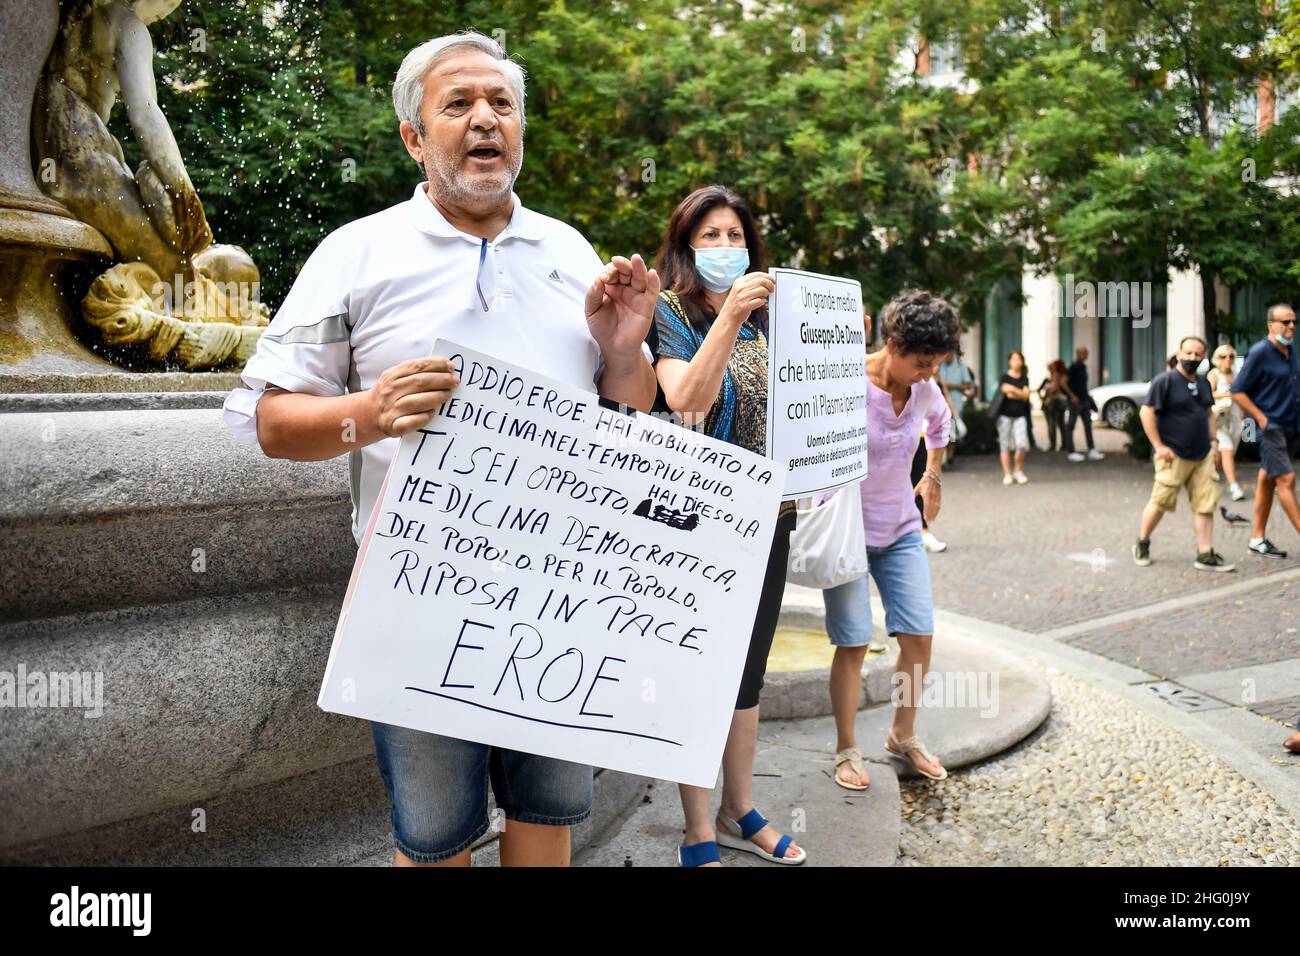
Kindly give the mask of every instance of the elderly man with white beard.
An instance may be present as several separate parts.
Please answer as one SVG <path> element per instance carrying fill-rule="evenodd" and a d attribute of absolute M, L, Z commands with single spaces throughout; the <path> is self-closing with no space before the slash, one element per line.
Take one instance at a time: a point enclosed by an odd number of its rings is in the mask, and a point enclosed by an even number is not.
<path fill-rule="evenodd" d="M 447 358 L 429 356 L 436 339 L 446 338 L 642 411 L 650 410 L 657 386 L 644 346 L 661 283 L 638 255 L 603 264 L 590 244 L 569 225 L 527 209 L 512 190 L 523 161 L 524 74 L 493 39 L 468 31 L 429 40 L 406 55 L 393 86 L 393 99 L 404 146 L 426 176 L 409 200 L 332 231 L 310 256 L 242 374 L 249 388 L 232 391 L 225 404 L 226 421 L 238 438 L 274 457 L 310 462 L 349 453 L 353 535 L 360 543 L 400 436 L 427 425 L 459 383 Z M 502 865 L 566 865 L 570 856 L 570 827 L 590 815 L 593 768 L 372 721 L 372 733 L 380 772 L 391 796 L 396 865 L 469 865 L 470 847 L 488 828 L 488 781 L 508 822 L 501 839 Z"/>

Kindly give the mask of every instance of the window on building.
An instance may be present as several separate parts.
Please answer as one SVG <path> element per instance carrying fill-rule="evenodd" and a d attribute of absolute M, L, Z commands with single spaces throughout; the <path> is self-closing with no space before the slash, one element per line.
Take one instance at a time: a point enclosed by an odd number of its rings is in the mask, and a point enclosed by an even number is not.
<path fill-rule="evenodd" d="M 1228 129 L 1234 126 L 1242 129 L 1253 130 L 1258 127 L 1258 92 L 1248 92 L 1236 97 L 1229 106 L 1212 109 L 1210 117 L 1211 132 L 1217 137 L 1224 135 Z"/>
<path fill-rule="evenodd" d="M 954 37 L 947 37 L 929 41 L 930 75 L 959 73 L 963 70 L 964 65 L 958 40 Z"/>
<path fill-rule="evenodd" d="M 1286 114 L 1300 106 L 1300 79 L 1293 78 L 1288 81 L 1279 81 L 1276 88 L 1276 121 L 1280 121 Z"/>

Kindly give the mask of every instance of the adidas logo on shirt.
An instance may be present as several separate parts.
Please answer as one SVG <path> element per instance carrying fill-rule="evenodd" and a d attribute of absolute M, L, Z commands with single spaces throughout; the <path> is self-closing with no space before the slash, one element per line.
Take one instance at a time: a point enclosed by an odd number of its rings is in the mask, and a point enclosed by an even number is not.
<path fill-rule="evenodd" d="M 560 276 L 557 269 L 553 269 L 550 273 L 547 278 L 558 283 L 563 281 Z"/>

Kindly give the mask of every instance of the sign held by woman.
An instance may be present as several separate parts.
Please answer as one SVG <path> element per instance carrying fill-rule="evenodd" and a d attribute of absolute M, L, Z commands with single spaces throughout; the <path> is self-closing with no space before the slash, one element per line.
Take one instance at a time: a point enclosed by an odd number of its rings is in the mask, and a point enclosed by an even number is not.
<path fill-rule="evenodd" d="M 776 285 L 770 300 L 767 437 L 767 455 L 788 467 L 783 497 L 787 500 L 808 496 L 861 480 L 867 473 L 867 387 L 865 361 L 866 344 L 860 283 L 856 281 L 782 268 L 768 270 Z"/>

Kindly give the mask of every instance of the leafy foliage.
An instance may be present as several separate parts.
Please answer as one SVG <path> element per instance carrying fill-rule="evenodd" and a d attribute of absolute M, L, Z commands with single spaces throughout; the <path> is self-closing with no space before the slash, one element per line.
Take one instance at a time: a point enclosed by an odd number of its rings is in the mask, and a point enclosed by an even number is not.
<path fill-rule="evenodd" d="M 755 0 L 744 5 L 718 0 L 554 0 L 419 0 L 190 0 L 153 28 L 160 96 L 218 239 L 246 246 L 263 269 L 263 295 L 274 308 L 320 237 L 343 223 L 407 199 L 419 175 L 398 139 L 389 86 L 404 52 L 428 37 L 471 27 L 500 37 L 528 71 L 526 162 L 516 189 L 530 206 L 577 226 L 604 255 L 656 252 L 670 212 L 689 190 L 723 181 L 748 196 L 760 215 L 773 262 L 859 278 L 873 310 L 900 289 L 920 285 L 950 297 L 968 321 L 980 318 L 988 289 L 1023 267 L 1119 279 L 1140 262 L 1159 268 L 1195 265 L 1231 284 L 1263 280 L 1282 290 L 1300 288 L 1300 201 L 1276 182 L 1300 174 L 1299 110 L 1264 134 L 1245 124 L 1216 132 L 1213 120 L 1282 63 L 1294 68 L 1294 4 L 1284 10 L 1281 33 L 1255 0 L 1062 0 L 972 0 L 963 6 L 929 0 Z M 970 83 L 950 87 L 921 77 L 922 36 L 956 38 Z M 131 161 L 139 158 L 120 113 L 113 122 Z"/>

